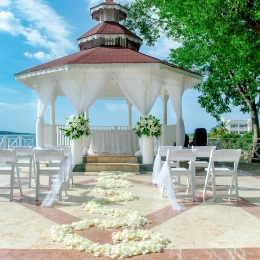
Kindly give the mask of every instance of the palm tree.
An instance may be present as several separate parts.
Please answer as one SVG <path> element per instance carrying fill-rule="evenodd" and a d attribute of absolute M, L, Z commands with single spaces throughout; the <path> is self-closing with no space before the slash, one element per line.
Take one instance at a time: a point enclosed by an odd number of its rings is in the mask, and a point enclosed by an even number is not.
<path fill-rule="evenodd" d="M 222 121 L 220 122 L 219 122 L 217 126 L 218 128 L 218 132 L 220 136 L 224 134 L 227 134 L 228 133 L 227 124 L 226 122 Z"/>
<path fill-rule="evenodd" d="M 209 135 L 212 137 L 219 137 L 219 131 L 217 130 L 219 130 L 217 126 L 216 126 L 212 128 L 211 129 Z"/>

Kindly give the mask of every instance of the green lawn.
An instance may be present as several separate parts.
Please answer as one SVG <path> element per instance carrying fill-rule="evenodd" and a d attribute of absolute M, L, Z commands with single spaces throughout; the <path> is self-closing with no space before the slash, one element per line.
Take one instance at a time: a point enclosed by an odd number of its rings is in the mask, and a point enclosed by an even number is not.
<path fill-rule="evenodd" d="M 248 172 L 254 175 L 260 175 L 260 163 L 239 163 L 238 168 L 240 170 Z M 231 164 L 226 164 L 229 165 L 231 166 Z"/>

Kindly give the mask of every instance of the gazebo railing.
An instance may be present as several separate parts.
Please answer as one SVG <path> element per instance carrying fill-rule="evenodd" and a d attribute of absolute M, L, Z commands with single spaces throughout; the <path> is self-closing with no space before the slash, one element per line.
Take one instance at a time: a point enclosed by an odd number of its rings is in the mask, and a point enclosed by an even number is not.
<path fill-rule="evenodd" d="M 63 125 L 56 125 L 57 143 L 57 145 L 70 145 L 70 138 L 65 136 L 64 135 L 60 128 L 64 128 L 67 126 Z M 128 127 L 126 126 L 90 126 L 90 128 L 92 131 L 105 130 L 128 130 Z"/>

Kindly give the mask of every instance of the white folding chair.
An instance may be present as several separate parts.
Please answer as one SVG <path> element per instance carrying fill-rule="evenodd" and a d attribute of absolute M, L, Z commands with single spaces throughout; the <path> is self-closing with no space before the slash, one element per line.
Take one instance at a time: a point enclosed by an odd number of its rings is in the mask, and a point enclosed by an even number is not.
<path fill-rule="evenodd" d="M 175 168 L 171 168 L 171 171 L 172 177 L 185 176 L 187 177 L 186 186 L 186 194 L 176 194 L 176 197 L 183 198 L 192 198 L 193 201 L 195 201 L 195 170 L 194 163 L 196 159 L 196 155 L 197 151 L 195 150 L 190 150 L 186 149 L 184 150 L 168 150 L 166 159 L 168 162 L 173 161 L 181 162 L 185 162 L 189 161 L 190 163 L 188 168 L 181 167 L 179 166 Z M 175 192 L 176 191 L 182 191 L 184 187 L 183 186 L 181 187 L 174 187 Z M 163 190 L 164 192 L 163 186 L 162 188 L 161 195 L 163 195 Z M 189 195 L 189 193 L 190 187 L 191 185 L 191 191 Z"/>
<path fill-rule="evenodd" d="M 211 153 L 211 149 L 216 150 L 216 146 L 192 146 L 192 149 L 197 150 L 197 157 L 194 165 L 195 167 L 195 177 L 196 185 L 205 183 L 205 179 L 206 173 L 204 176 L 200 176 L 196 175 L 196 168 L 201 168 L 206 169 L 204 168 L 208 167 L 209 160 Z"/>
<path fill-rule="evenodd" d="M 172 151 L 175 150 L 181 150 L 183 149 L 182 146 L 159 146 L 158 153 L 161 157 L 165 157 L 166 159 L 167 155 L 168 150 Z M 179 163 L 176 161 L 170 161 L 170 166 L 173 167 L 179 167 Z M 166 161 L 162 161 L 163 164 Z"/>
<path fill-rule="evenodd" d="M 40 181 L 40 175 L 45 175 L 52 176 L 56 175 L 60 173 L 61 164 L 65 157 L 64 154 L 64 150 L 57 150 L 45 149 L 37 150 L 39 149 L 34 149 L 34 158 L 36 166 L 36 201 L 38 201 L 40 193 L 40 186 L 41 188 Z M 49 162 L 53 162 L 51 161 L 59 162 L 59 166 L 46 166 Z M 63 199 L 62 198 L 62 185 L 59 192 L 59 200 Z"/>
<path fill-rule="evenodd" d="M 17 166 L 17 163 L 16 154 L 14 150 L 8 150 L 0 149 L 0 163 L 4 163 L 4 165 L 1 165 L 0 168 L 0 174 L 3 175 L 10 175 L 10 201 L 14 200 L 13 199 L 13 194 L 14 184 L 15 172 L 17 175 L 18 183 L 20 191 L 21 196 L 23 195 L 22 190 L 22 188 L 20 180 L 19 170 Z"/>
<path fill-rule="evenodd" d="M 48 149 L 60 150 L 64 150 L 64 155 L 67 160 L 69 158 L 72 159 L 71 156 L 72 158 L 71 146 L 52 146 L 47 148 Z M 69 170 L 69 175 L 67 181 L 68 183 L 67 184 L 69 185 L 69 182 L 71 178 L 71 185 L 73 185 L 73 175 L 72 173 L 73 169 L 72 164 Z M 52 166 L 58 166 L 59 164 L 59 162 L 51 161 L 53 162 L 49 162 L 49 165 Z M 66 195 L 67 193 L 67 186 L 65 189 Z"/>
<path fill-rule="evenodd" d="M 222 198 L 225 197 L 235 197 L 237 201 L 238 199 L 238 183 L 237 170 L 238 164 L 241 154 L 241 149 L 237 149 L 239 150 L 212 150 L 211 152 L 210 161 L 208 165 L 208 168 L 206 168 L 207 173 L 205 183 L 203 194 L 203 196 L 205 196 L 208 185 L 210 175 L 212 179 L 213 201 L 216 201 L 217 196 L 218 197 Z M 223 177 L 225 176 L 230 176 L 231 178 L 231 182 L 229 186 L 228 194 L 222 194 L 224 193 L 217 194 L 216 189 L 216 177 Z M 225 167 L 216 167 L 215 163 L 220 163 L 222 162 L 233 162 L 233 167 L 232 169 Z M 235 183 L 235 194 L 231 194 L 233 187 L 234 181 Z"/>
<path fill-rule="evenodd" d="M 31 146 L 9 146 L 9 149 L 14 149 L 16 153 L 17 161 L 17 166 L 20 167 L 28 167 L 29 175 L 29 188 L 31 188 L 32 170 L 34 167 L 33 151 L 33 147 Z M 34 173 L 34 179 L 35 177 L 35 171 Z M 35 181 L 36 183 L 36 178 Z"/>
<path fill-rule="evenodd" d="M 169 150 L 181 150 L 182 148 L 182 146 L 159 146 L 157 156 L 160 156 L 161 160 L 159 159 L 161 164 L 165 163 L 166 162 L 161 159 L 165 159 L 167 156 L 168 149 Z M 159 170 L 161 170 L 159 166 L 160 165 L 156 165 L 155 166 L 156 162 L 155 160 L 154 166 L 158 172 L 155 173 L 153 170 L 153 185 L 156 184 L 156 175 L 159 174 Z M 170 167 L 179 167 L 179 162 L 170 161 Z"/>

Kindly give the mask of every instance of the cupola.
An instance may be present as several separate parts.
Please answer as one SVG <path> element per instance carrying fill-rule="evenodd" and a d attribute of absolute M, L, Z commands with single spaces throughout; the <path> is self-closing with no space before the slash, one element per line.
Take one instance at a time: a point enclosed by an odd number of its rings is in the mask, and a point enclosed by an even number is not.
<path fill-rule="evenodd" d="M 92 19 L 100 22 L 111 21 L 119 22 L 125 20 L 127 16 L 127 9 L 122 6 L 121 5 L 114 2 L 112 1 L 114 0 L 106 0 L 105 2 L 90 9 L 90 12 L 92 16 Z"/>
<path fill-rule="evenodd" d="M 124 47 L 138 52 L 142 43 L 142 39 L 119 23 L 121 21 L 125 20 L 127 16 L 127 9 L 112 0 L 106 0 L 106 1 L 90 9 L 91 16 L 93 20 L 99 21 L 99 24 L 83 35 L 78 39 L 79 47 L 81 51 L 102 46 Z"/>

